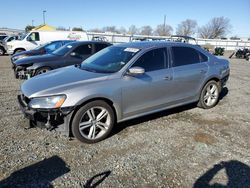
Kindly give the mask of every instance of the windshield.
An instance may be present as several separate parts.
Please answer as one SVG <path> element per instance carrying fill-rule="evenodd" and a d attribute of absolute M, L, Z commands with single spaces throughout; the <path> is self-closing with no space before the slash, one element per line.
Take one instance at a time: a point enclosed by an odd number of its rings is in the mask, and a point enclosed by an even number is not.
<path fill-rule="evenodd" d="M 95 72 L 106 73 L 112 73 L 117 72 L 137 54 L 137 53 L 141 50 L 136 48 L 132 48 L 120 47 L 112 46 L 102 50 L 85 60 L 81 65 L 81 69 L 83 69 Z"/>
<path fill-rule="evenodd" d="M 20 36 L 21 37 L 17 40 L 22 40 L 30 33 L 22 33 Z"/>
<path fill-rule="evenodd" d="M 39 50 L 46 46 L 47 45 L 51 43 L 52 42 L 48 42 L 42 45 L 39 45 L 39 46 L 35 48 L 35 50 Z"/>
<path fill-rule="evenodd" d="M 52 52 L 52 54 L 60 56 L 63 56 L 70 51 L 73 46 L 74 45 L 68 44 L 66 45 L 65 45 Z"/>

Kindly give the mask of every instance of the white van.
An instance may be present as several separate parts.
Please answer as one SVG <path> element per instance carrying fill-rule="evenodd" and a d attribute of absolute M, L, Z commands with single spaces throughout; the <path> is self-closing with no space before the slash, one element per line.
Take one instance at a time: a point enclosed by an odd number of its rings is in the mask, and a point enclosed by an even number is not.
<path fill-rule="evenodd" d="M 6 47 L 7 54 L 12 54 L 23 51 L 30 50 L 31 50 L 45 43 L 56 40 L 79 40 L 84 41 L 88 40 L 88 37 L 86 32 L 76 31 L 31 31 L 20 40 L 15 40 L 7 43 L 5 47 Z"/>

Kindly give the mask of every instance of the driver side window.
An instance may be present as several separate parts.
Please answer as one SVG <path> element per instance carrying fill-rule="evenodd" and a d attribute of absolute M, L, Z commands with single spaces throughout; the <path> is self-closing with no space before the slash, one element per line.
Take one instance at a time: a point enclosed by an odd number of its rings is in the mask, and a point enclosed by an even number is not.
<path fill-rule="evenodd" d="M 167 67 L 167 57 L 166 48 L 161 48 L 159 49 L 152 50 L 148 52 L 147 52 L 140 57 L 133 65 L 132 67 L 140 67 L 145 69 L 145 72 L 148 72 L 163 69 Z"/>

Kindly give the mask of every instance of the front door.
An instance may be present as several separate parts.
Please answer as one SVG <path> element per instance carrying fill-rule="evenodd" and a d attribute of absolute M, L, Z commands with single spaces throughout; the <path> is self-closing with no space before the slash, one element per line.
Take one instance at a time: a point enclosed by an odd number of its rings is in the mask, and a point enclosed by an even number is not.
<path fill-rule="evenodd" d="M 168 69 L 168 55 L 165 47 L 159 49 L 155 49 L 145 53 L 131 66 L 134 67 L 141 67 L 145 69 L 145 73 L 142 75 L 133 76 L 127 75 L 123 77 L 122 97 L 123 113 L 123 118 L 131 117 L 132 116 L 162 108 L 167 105 L 170 100 L 172 93 L 172 69 Z"/>

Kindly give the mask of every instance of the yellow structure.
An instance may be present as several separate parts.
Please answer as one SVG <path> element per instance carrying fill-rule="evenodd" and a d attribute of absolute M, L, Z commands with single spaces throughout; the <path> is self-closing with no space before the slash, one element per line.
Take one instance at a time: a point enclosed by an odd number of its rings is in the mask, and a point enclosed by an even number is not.
<path fill-rule="evenodd" d="M 32 29 L 32 31 L 52 31 L 56 30 L 56 28 L 52 26 L 46 25 L 48 24 L 42 24 L 44 25 L 40 25 Z"/>

